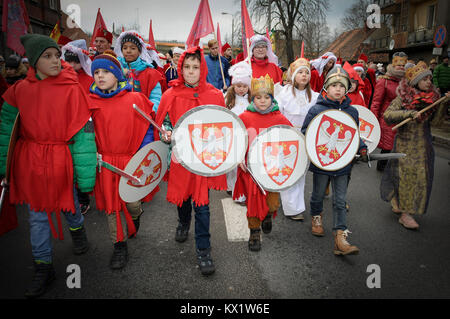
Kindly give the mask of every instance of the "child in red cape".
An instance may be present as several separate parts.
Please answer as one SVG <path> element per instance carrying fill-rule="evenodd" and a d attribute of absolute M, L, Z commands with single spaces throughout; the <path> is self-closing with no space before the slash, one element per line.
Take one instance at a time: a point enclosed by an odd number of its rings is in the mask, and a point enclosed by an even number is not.
<path fill-rule="evenodd" d="M 261 227 L 264 233 L 270 233 L 272 228 L 272 216 L 275 217 L 280 204 L 279 193 L 268 192 L 264 196 L 244 166 L 241 164 L 238 169 L 236 182 L 233 197 L 235 200 L 242 196 L 246 196 L 248 226 L 250 230 L 250 236 L 248 244 L 251 251 L 259 251 L 261 248 Z M 270 76 L 266 75 L 257 79 L 253 78 L 251 84 L 251 88 L 252 102 L 244 112 L 239 116 L 245 125 L 247 129 L 249 139 L 248 144 L 250 146 L 256 136 L 264 130 L 275 125 L 292 125 L 280 111 L 277 103 L 273 96 L 274 92 L 274 83 Z"/>
<path fill-rule="evenodd" d="M 168 181 L 167 200 L 177 206 L 179 222 L 176 232 L 176 241 L 183 242 L 187 239 L 191 221 L 192 201 L 194 205 L 195 217 L 195 234 L 198 262 L 202 275 L 211 275 L 215 269 L 210 253 L 211 249 L 209 227 L 210 220 L 209 201 L 209 189 L 227 190 L 226 174 L 216 177 L 205 177 L 191 173 L 171 157 Z M 221 92 L 205 81 L 208 71 L 202 48 L 193 47 L 183 53 L 178 63 L 178 71 L 179 77 L 168 84 L 172 87 L 163 94 L 156 118 L 157 125 L 164 125 L 168 132 L 168 139 L 163 137 L 163 141 L 169 144 L 172 129 L 183 114 L 197 106 L 211 104 L 225 107 L 224 99 Z"/>
<path fill-rule="evenodd" d="M 345 62 L 343 68 L 348 74 L 350 78 L 351 86 L 351 87 L 348 92 L 347 95 L 351 100 L 351 105 L 360 105 L 366 107 L 367 107 L 366 103 L 365 102 L 363 91 L 364 91 L 364 86 L 365 86 L 364 82 L 359 75 L 355 70 L 354 67 L 347 62 Z"/>
<path fill-rule="evenodd" d="M 95 81 L 90 89 L 93 106 L 93 119 L 95 128 L 98 153 L 102 155 L 102 160 L 120 169 L 124 169 L 130 160 L 140 148 L 147 144 L 144 140 L 149 133 L 153 134 L 153 128 L 150 123 L 135 111 L 132 107 L 134 103 L 145 112 L 154 118 L 153 105 L 143 94 L 136 92 L 131 92 L 131 85 L 126 82 L 120 63 L 112 50 L 107 50 L 102 54 L 97 56 L 92 63 L 92 72 Z M 108 221 L 111 238 L 114 244 L 114 249 L 110 264 L 111 269 L 119 269 L 125 267 L 128 257 L 127 241 L 122 226 L 120 212 L 123 211 L 130 237 L 136 234 L 140 223 L 140 217 L 143 212 L 140 201 L 133 203 L 126 203 L 119 197 L 119 183 L 121 176 L 103 168 L 97 177 L 94 193 L 96 200 L 96 206 L 99 211 L 104 210 L 108 216 Z M 142 201 L 150 201 L 159 188 L 158 187 Z"/>
<path fill-rule="evenodd" d="M 96 148 L 92 122 L 90 121 L 91 113 L 88 107 L 88 99 L 77 79 L 77 75 L 69 65 L 60 59 L 61 53 L 57 44 L 50 37 L 34 34 L 28 34 L 21 37 L 21 41 L 25 48 L 30 64 L 27 77 L 9 88 L 3 96 L 4 102 L 1 115 L 0 134 L 0 175 L 5 175 L 6 167 L 6 155 L 15 118 L 19 113 L 20 123 L 19 136 L 14 149 L 12 164 L 10 170 L 10 199 L 13 204 L 27 204 L 29 213 L 31 246 L 35 269 L 32 283 L 25 293 L 25 297 L 36 297 L 42 295 L 56 276 L 52 261 L 52 251 L 51 234 L 58 236 L 51 217 L 54 211 L 58 224 L 59 238 L 63 239 L 61 216 L 62 211 L 67 221 L 74 244 L 74 254 L 83 254 L 89 249 L 84 224 L 75 190 L 75 183 L 83 193 L 92 191 L 95 181 L 96 157 Z"/>

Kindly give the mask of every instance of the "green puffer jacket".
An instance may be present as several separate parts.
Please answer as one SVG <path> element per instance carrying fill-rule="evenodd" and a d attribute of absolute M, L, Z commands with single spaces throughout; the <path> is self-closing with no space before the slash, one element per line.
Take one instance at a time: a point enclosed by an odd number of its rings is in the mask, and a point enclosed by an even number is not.
<path fill-rule="evenodd" d="M 448 65 L 444 65 L 443 63 L 435 67 L 433 74 L 433 82 L 436 87 L 446 89 L 450 89 L 450 66 Z"/>
<path fill-rule="evenodd" d="M 95 141 L 95 134 L 92 120 L 89 120 L 83 128 L 69 140 L 69 147 L 72 157 L 74 169 L 74 180 L 81 192 L 89 192 L 93 190 L 95 184 L 97 159 L 97 149 Z M 18 109 L 4 102 L 0 114 L 0 175 L 5 176 L 6 168 L 6 159 L 9 146 L 9 142 L 15 119 L 18 113 Z"/>

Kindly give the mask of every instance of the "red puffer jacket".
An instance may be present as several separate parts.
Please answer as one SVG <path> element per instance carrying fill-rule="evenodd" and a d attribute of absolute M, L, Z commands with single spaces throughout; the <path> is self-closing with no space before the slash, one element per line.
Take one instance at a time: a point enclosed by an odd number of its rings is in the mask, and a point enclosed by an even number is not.
<path fill-rule="evenodd" d="M 392 100 L 396 98 L 397 94 L 396 93 L 397 86 L 398 86 L 401 79 L 391 76 L 387 75 L 379 78 L 376 85 L 372 103 L 371 111 L 376 115 L 380 124 L 381 130 L 381 138 L 378 147 L 384 150 L 392 150 L 395 136 L 396 132 L 392 130 L 393 125 L 391 126 L 387 125 L 385 121 L 383 116 L 385 111 L 389 106 Z"/>

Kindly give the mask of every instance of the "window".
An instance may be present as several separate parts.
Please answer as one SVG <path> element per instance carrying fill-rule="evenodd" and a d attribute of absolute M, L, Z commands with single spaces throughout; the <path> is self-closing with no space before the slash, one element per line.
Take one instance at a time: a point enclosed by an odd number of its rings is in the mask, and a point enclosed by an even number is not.
<path fill-rule="evenodd" d="M 57 10 L 58 8 L 57 4 L 57 0 L 49 0 L 49 7 L 52 9 Z"/>
<path fill-rule="evenodd" d="M 427 23 L 427 28 L 432 30 L 435 25 L 435 5 L 430 5 L 429 7 L 428 5 Z"/>

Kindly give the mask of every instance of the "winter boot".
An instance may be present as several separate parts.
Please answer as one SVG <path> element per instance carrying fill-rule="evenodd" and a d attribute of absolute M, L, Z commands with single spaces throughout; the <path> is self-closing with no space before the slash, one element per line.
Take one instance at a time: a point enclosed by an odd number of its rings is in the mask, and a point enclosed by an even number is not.
<path fill-rule="evenodd" d="M 83 254 L 87 252 L 89 248 L 89 244 L 87 239 L 86 232 L 84 226 L 82 226 L 74 230 L 70 228 L 70 233 L 72 238 L 73 244 L 73 251 L 75 255 L 79 255 Z"/>
<path fill-rule="evenodd" d="M 201 274 L 205 276 L 213 274 L 215 271 L 215 267 L 212 260 L 210 252 L 211 248 L 201 250 L 197 249 L 197 259 Z"/>
<path fill-rule="evenodd" d="M 352 232 L 345 230 L 346 231 L 341 230 L 337 230 L 335 233 L 335 237 L 334 254 L 338 255 L 359 254 L 359 249 L 355 246 L 349 244 L 347 241 L 348 234 Z"/>
<path fill-rule="evenodd" d="M 322 223 L 322 212 L 321 214 L 313 216 L 312 217 L 312 234 L 316 236 L 320 236 L 320 237 L 324 236 L 324 231 Z"/>
<path fill-rule="evenodd" d="M 262 231 L 266 234 L 269 234 L 271 232 L 272 228 L 272 214 L 270 213 L 268 213 L 266 217 L 264 219 L 261 224 Z"/>
<path fill-rule="evenodd" d="M 176 229 L 175 239 L 176 241 L 181 243 L 186 241 L 188 237 L 190 225 L 183 225 L 180 221 L 179 224 Z"/>
<path fill-rule="evenodd" d="M 52 263 L 47 264 L 45 263 L 35 261 L 34 264 L 35 271 L 32 282 L 30 286 L 25 293 L 25 297 L 30 298 L 35 298 L 40 296 L 44 294 L 52 282 L 55 278 L 55 271 Z"/>
<path fill-rule="evenodd" d="M 250 229 L 250 237 L 248 242 L 248 246 L 250 251 L 260 251 L 261 249 L 261 230 L 259 229 Z"/>
<path fill-rule="evenodd" d="M 121 269 L 125 267 L 127 263 L 128 259 L 128 253 L 127 242 L 118 242 L 114 244 L 114 249 L 113 254 L 110 261 L 110 268 L 113 269 Z"/>

